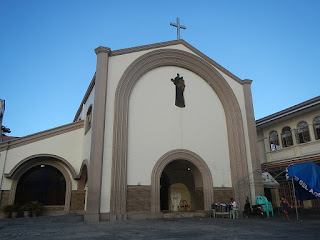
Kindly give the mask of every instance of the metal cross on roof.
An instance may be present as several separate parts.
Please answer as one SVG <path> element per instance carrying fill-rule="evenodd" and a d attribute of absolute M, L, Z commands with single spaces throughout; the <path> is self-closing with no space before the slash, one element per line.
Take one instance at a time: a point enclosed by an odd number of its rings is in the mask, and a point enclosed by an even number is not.
<path fill-rule="evenodd" d="M 178 17 L 177 20 L 176 18 L 177 23 L 172 23 L 171 21 L 170 25 L 176 27 L 177 27 L 177 39 L 180 39 L 180 27 L 182 29 L 186 29 L 186 27 L 182 25 L 180 25 L 180 22 Z"/>

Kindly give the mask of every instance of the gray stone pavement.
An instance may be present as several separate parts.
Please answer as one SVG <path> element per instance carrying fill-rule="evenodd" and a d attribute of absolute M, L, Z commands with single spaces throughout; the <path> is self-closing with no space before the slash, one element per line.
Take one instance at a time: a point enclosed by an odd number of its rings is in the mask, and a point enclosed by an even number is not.
<path fill-rule="evenodd" d="M 51 240 L 54 239 L 121 239 L 243 239 L 248 240 L 253 239 L 257 240 L 266 239 L 302 239 L 307 240 L 320 239 L 320 219 L 296 221 L 297 220 L 284 221 L 280 218 L 260 219 L 256 218 L 246 219 L 232 219 L 196 218 L 174 219 L 140 220 L 132 220 L 108 222 L 90 223 L 83 222 L 83 216 L 67 215 L 69 216 L 45 216 L 34 218 L 0 219 L 0 239 L 3 240 L 17 239 L 21 240 L 30 239 L 34 240 L 39 239 Z"/>

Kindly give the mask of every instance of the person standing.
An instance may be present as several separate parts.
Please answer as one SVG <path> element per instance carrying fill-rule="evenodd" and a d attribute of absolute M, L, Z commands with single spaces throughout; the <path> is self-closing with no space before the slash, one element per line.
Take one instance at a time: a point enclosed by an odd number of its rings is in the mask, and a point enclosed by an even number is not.
<path fill-rule="evenodd" d="M 292 209 L 292 207 L 288 202 L 285 197 L 286 196 L 281 196 L 281 202 L 280 202 L 282 210 L 284 214 L 284 215 L 283 219 L 285 220 L 289 220 L 288 211 L 288 207 L 289 205 Z"/>
<path fill-rule="evenodd" d="M 233 198 L 231 198 L 231 205 L 230 218 L 232 214 L 232 218 L 237 218 L 238 220 L 239 216 L 239 211 L 237 205 L 237 204 Z"/>

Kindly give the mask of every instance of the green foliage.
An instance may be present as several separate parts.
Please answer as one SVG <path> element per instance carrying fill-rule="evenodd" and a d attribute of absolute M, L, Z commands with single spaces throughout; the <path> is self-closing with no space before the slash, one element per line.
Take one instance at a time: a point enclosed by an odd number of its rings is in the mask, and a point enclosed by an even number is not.
<path fill-rule="evenodd" d="M 11 133 L 11 132 L 10 128 L 8 128 L 5 126 L 1 126 L 1 131 L 4 133 Z"/>
<path fill-rule="evenodd" d="M 40 213 L 42 206 L 42 204 L 38 201 L 31 201 L 33 202 L 29 202 L 23 205 L 22 208 L 23 211 L 39 211 Z"/>
<path fill-rule="evenodd" d="M 34 202 L 30 202 L 32 203 L 32 207 L 33 207 L 32 211 L 39 211 L 40 213 L 42 206 L 42 204 L 38 201 L 32 201 Z"/>
<path fill-rule="evenodd" d="M 15 206 L 12 204 L 6 204 L 8 205 L 4 205 L 2 208 L 2 212 L 6 214 L 10 213 L 14 211 L 15 211 Z"/>
<path fill-rule="evenodd" d="M 22 210 L 25 211 L 32 211 L 33 206 L 31 202 L 29 202 L 27 203 L 22 206 Z"/>

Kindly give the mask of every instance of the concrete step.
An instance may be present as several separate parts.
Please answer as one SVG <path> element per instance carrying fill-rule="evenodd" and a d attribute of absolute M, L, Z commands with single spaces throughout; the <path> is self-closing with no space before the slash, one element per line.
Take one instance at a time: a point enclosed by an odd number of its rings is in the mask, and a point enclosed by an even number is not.
<path fill-rule="evenodd" d="M 60 206 L 43 206 L 41 211 L 41 215 L 44 216 L 55 216 L 64 215 L 66 214 L 64 210 L 64 204 L 62 207 L 62 205 Z"/>
<path fill-rule="evenodd" d="M 185 218 L 202 217 L 206 217 L 206 213 L 203 211 L 199 212 L 189 211 L 179 211 L 177 212 L 167 212 L 163 213 L 163 218 Z"/>

